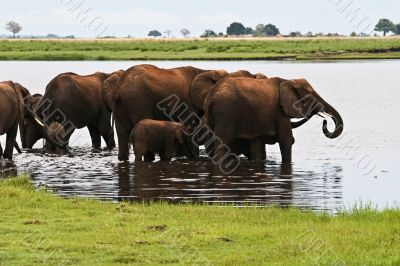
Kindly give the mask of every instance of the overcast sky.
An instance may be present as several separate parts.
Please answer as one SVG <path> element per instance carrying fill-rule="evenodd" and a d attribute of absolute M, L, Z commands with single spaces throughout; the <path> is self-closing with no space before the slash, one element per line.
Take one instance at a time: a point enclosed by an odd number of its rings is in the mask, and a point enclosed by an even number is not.
<path fill-rule="evenodd" d="M 248 0 L 244 1 L 230 0 L 149 0 L 145 1 L 127 0 L 42 0 L 38 1 L 18 0 L 0 0 L 1 13 L 0 20 L 0 26 L 12 20 L 19 22 L 24 28 L 22 35 L 45 35 L 52 33 L 63 35 L 72 34 L 79 37 L 93 37 L 101 35 L 145 37 L 150 30 L 156 29 L 162 32 L 168 29 L 172 31 L 174 36 L 179 36 L 181 28 L 187 28 L 192 32 L 192 36 L 197 36 L 209 28 L 217 32 L 226 32 L 226 27 L 232 22 L 236 21 L 241 22 L 246 26 L 254 27 L 260 23 L 266 24 L 271 23 L 277 25 L 283 34 L 292 31 L 311 32 L 336 32 L 344 34 L 348 34 L 354 30 L 358 32 L 371 32 L 379 18 L 387 17 L 396 23 L 400 23 L 400 2 L 396 0 L 306 0 L 302 1 L 288 0 Z M 4 26 L 1 26 L 0 34 L 8 34 Z M 88 10 L 84 16 L 84 10 Z"/>

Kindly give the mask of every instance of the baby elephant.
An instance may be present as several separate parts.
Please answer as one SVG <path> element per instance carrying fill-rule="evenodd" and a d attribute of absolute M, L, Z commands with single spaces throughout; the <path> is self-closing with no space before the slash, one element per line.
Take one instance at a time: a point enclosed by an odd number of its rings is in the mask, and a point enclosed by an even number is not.
<path fill-rule="evenodd" d="M 168 121 L 159 121 L 148 119 L 143 119 L 132 129 L 130 140 L 133 145 L 135 156 L 135 161 L 142 161 L 143 156 L 149 153 L 158 153 L 162 161 L 170 161 L 176 153 L 178 149 L 182 148 L 190 154 L 192 153 L 189 143 L 189 138 L 187 135 L 185 127 L 179 123 Z"/>

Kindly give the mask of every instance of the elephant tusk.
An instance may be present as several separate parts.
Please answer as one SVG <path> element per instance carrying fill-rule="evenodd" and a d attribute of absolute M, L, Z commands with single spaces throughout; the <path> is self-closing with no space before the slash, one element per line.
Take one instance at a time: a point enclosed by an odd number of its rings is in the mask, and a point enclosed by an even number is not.
<path fill-rule="evenodd" d="M 326 112 L 322 112 L 323 114 L 331 118 L 332 118 L 334 117 L 330 114 Z"/>
<path fill-rule="evenodd" d="M 34 116 L 34 118 L 35 122 L 41 126 L 42 127 L 44 127 L 44 125 L 39 119 L 37 116 Z"/>

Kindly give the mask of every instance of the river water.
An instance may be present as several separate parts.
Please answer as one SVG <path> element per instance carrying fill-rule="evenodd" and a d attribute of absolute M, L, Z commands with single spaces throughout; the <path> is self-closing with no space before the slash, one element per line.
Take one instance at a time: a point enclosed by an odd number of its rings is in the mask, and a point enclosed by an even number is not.
<path fill-rule="evenodd" d="M 232 203 L 240 206 L 248 204 L 288 206 L 333 211 L 345 207 L 351 207 L 361 202 L 380 208 L 400 206 L 400 137 L 400 126 L 396 115 L 400 110 L 400 61 L 393 60 L 383 61 L 364 61 L 292 62 L 246 61 L 198 61 L 94 62 L 0 62 L 0 80 L 14 80 L 25 86 L 33 93 L 43 93 L 47 83 L 59 73 L 72 71 L 81 74 L 89 74 L 97 71 L 110 72 L 142 63 L 148 63 L 167 68 L 186 65 L 190 65 L 206 69 L 225 69 L 229 71 L 245 69 L 255 73 L 260 72 L 270 77 L 277 76 L 285 78 L 306 78 L 320 95 L 338 110 L 344 119 L 345 129 L 342 137 L 334 140 L 326 139 L 321 130 L 322 119 L 315 117 L 305 125 L 294 131 L 296 142 L 293 149 L 293 166 L 282 170 L 278 145 L 266 147 L 268 155 L 267 162 L 254 163 L 243 160 L 238 170 L 228 176 L 222 175 L 214 165 L 205 158 L 198 162 L 191 162 L 181 159 L 168 163 L 132 163 L 135 155 L 131 154 L 131 163 L 120 163 L 117 159 L 117 151 L 93 151 L 87 129 L 76 130 L 71 140 L 71 151 L 64 155 L 48 155 L 41 149 L 42 143 L 38 143 L 35 150 L 15 155 L 13 163 L 0 161 L 0 175 L 28 172 L 37 187 L 44 187 L 61 196 L 76 196 L 91 197 L 114 201 L 123 200 L 157 201 L 161 199 L 173 202 L 207 202 Z M 5 146 L 5 137 L 1 136 L 0 140 Z"/>

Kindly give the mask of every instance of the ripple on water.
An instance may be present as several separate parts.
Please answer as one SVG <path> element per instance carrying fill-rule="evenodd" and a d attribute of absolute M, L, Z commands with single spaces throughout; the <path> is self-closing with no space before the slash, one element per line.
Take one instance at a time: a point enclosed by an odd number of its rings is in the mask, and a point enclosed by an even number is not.
<path fill-rule="evenodd" d="M 128 200 L 133 201 L 153 201 L 164 200 L 172 202 L 199 202 L 225 204 L 229 203 L 241 206 L 252 204 L 256 204 L 260 206 L 274 205 L 283 206 L 295 206 L 320 210 L 333 210 L 342 206 L 341 168 L 325 162 L 318 171 L 304 171 L 301 166 L 283 167 L 274 161 L 260 162 L 251 162 L 243 160 L 237 170 L 230 175 L 224 175 L 218 168 L 205 158 L 198 162 L 191 162 L 184 159 L 179 159 L 169 163 L 160 162 L 150 163 L 117 162 L 117 151 L 95 151 L 88 147 L 78 147 L 63 155 L 50 154 L 38 149 L 15 156 L 15 164 L 1 166 L 2 171 L 25 172 L 29 173 L 36 187 L 44 187 L 63 197 L 79 196 L 114 201 Z"/>

